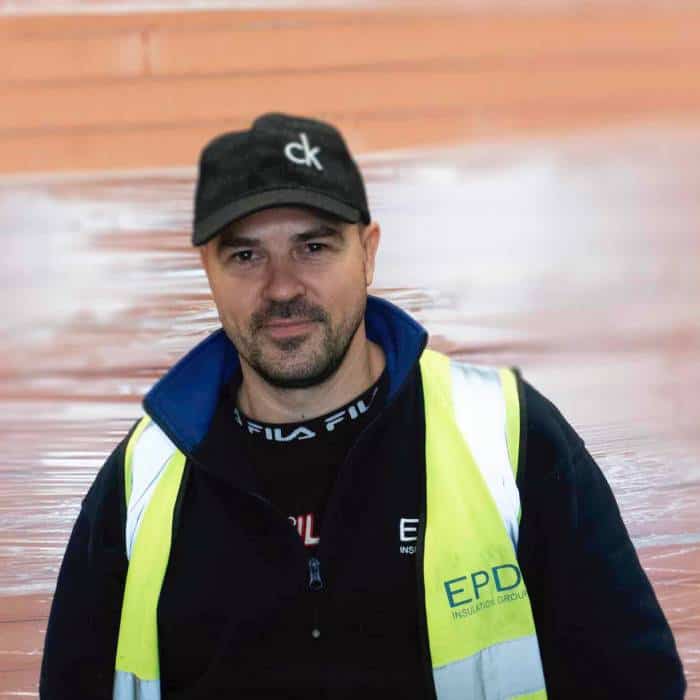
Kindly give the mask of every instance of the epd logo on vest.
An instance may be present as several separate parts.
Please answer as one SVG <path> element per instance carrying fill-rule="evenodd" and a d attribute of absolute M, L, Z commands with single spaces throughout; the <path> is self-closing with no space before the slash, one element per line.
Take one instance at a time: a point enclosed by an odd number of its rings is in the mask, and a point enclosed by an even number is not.
<path fill-rule="evenodd" d="M 452 614 L 454 618 L 466 617 L 497 604 L 510 602 L 527 597 L 527 592 L 523 585 L 521 591 L 514 591 L 522 584 L 522 576 L 518 567 L 510 563 L 492 567 L 489 571 L 481 570 L 472 573 L 468 576 L 462 576 L 444 581 L 443 583 L 450 608 L 456 608 L 473 603 L 468 609 L 453 610 Z M 481 600 L 485 592 L 488 599 Z M 494 600 L 494 592 L 499 594 Z M 468 582 L 466 586 L 460 582 Z"/>
<path fill-rule="evenodd" d="M 301 142 L 291 142 L 287 143 L 284 149 L 285 156 L 291 161 L 300 165 L 312 166 L 322 172 L 323 168 L 316 155 L 320 152 L 320 147 L 311 148 L 307 135 L 304 132 L 300 133 Z"/>

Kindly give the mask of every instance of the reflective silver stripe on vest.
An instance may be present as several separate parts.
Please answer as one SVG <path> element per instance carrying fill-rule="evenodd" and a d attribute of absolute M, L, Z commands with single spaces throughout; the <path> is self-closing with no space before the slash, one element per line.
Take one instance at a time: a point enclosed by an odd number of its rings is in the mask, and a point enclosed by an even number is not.
<path fill-rule="evenodd" d="M 469 657 L 436 669 L 433 673 L 438 697 L 443 700 L 506 700 L 511 697 L 544 690 L 545 685 L 536 636 L 533 635 L 514 640 L 509 640 L 485 649 Z"/>
<path fill-rule="evenodd" d="M 156 486 L 176 448 L 172 442 L 155 422 L 151 422 L 139 437 L 133 448 L 132 457 L 132 489 L 127 510 L 126 529 L 125 536 L 127 557 L 130 558 L 137 533 L 141 523 L 144 512 L 152 496 Z"/>
<path fill-rule="evenodd" d="M 113 700 L 160 700 L 160 680 L 142 680 L 138 678 L 131 673 L 123 671 L 115 671 L 113 690 Z"/>
<path fill-rule="evenodd" d="M 505 399 L 497 369 L 452 360 L 450 363 L 455 416 L 461 432 L 476 462 L 500 513 L 508 534 L 516 551 L 518 542 L 520 498 L 508 452 L 506 432 L 506 414 Z"/>

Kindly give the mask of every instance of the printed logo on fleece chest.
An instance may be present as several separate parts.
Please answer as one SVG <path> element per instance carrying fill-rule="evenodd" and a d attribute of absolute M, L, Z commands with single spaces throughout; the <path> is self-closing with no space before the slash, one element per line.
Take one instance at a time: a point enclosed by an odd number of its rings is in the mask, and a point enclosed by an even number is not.
<path fill-rule="evenodd" d="M 419 519 L 403 517 L 399 521 L 399 553 L 403 555 L 414 555 L 416 552 L 416 544 L 418 531 Z"/>
<path fill-rule="evenodd" d="M 398 528 L 398 533 L 399 539 L 398 550 L 401 555 L 414 555 L 416 551 L 416 545 L 419 519 L 403 517 L 399 519 Z M 317 533 L 315 514 L 311 512 L 296 516 L 289 516 L 289 520 L 296 529 L 303 542 L 306 547 L 313 547 L 319 545 L 320 539 Z"/>
<path fill-rule="evenodd" d="M 304 546 L 309 547 L 314 547 L 318 545 L 320 541 L 320 537 L 316 534 L 315 515 L 312 511 L 298 516 L 289 516 L 288 519 L 296 529 L 303 542 Z"/>

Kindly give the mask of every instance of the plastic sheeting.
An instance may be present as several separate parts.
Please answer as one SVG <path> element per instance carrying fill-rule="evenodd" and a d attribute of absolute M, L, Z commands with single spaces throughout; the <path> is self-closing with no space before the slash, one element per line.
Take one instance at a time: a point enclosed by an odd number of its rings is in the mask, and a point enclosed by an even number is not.
<path fill-rule="evenodd" d="M 690 685 L 689 698 L 700 697 L 700 339 L 700 132 L 662 132 L 652 129 L 559 141 L 385 154 L 360 159 L 368 184 L 371 212 L 383 227 L 374 292 L 397 302 L 428 327 L 433 346 L 477 362 L 519 365 L 529 381 L 556 403 L 581 434 L 612 485 L 626 523 L 677 637 Z M 1 254 L 0 259 L 0 430 L 4 450 L 0 462 L 0 695 L 35 696 L 46 618 L 62 554 L 81 501 L 103 460 L 139 413 L 140 397 L 164 370 L 219 323 L 197 255 L 189 246 L 193 169 L 142 175 L 4 180 L 0 185 Z"/>

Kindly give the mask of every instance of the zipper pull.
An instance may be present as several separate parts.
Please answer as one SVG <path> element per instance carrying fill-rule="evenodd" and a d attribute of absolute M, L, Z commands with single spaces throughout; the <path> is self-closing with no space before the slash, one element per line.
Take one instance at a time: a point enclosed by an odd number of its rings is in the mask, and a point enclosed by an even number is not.
<path fill-rule="evenodd" d="M 323 582 L 320 573 L 320 563 L 319 559 L 315 557 L 311 557 L 308 562 L 310 575 L 309 582 L 309 588 L 314 591 L 321 590 L 323 587 Z"/>

